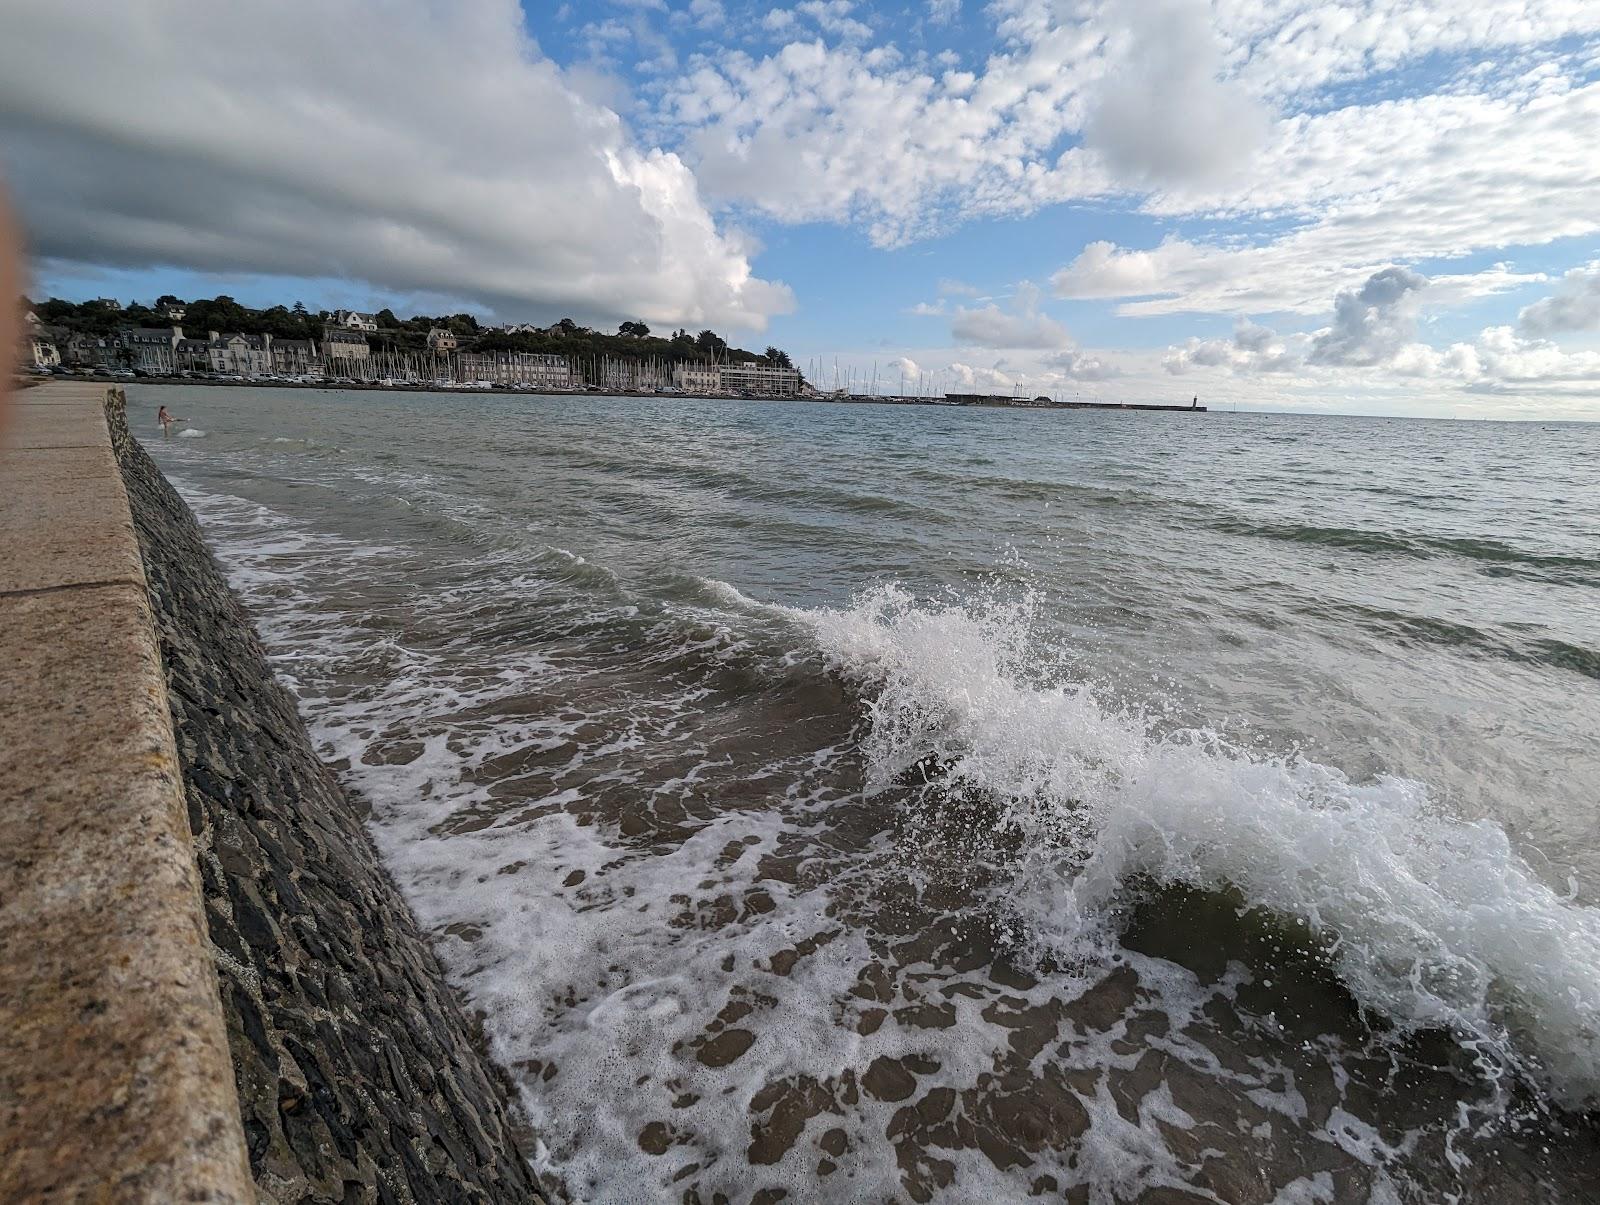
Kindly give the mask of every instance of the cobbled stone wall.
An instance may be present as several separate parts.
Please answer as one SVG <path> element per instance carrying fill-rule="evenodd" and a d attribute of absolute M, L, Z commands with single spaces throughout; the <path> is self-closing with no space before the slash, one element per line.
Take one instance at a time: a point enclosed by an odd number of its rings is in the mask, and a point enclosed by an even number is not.
<path fill-rule="evenodd" d="M 273 679 L 249 622 L 206 547 L 192 513 L 126 429 L 120 406 L 112 401 L 107 412 L 149 579 L 211 940 L 214 948 L 252 1173 L 263 1199 L 272 1202 L 522 1202 L 546 1200 L 518 1148 L 501 1081 L 474 1047 L 469 1026 L 406 906 L 380 864 L 354 805 L 315 755 L 290 695 Z"/>

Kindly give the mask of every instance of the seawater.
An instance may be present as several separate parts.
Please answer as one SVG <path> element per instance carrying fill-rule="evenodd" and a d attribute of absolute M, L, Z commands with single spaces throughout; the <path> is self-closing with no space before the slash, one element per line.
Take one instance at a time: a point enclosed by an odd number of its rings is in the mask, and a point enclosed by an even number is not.
<path fill-rule="evenodd" d="M 538 1170 L 575 1198 L 594 1201 L 1579 1201 L 1600 1197 L 1600 831 L 1600 427 L 1249 415 L 1067 413 L 791 403 L 134 388 L 132 424 L 194 507 L 329 762 L 371 808 L 372 833 L 539 1131 Z M 162 441 L 152 415 L 163 400 L 196 422 L 183 440 Z"/>

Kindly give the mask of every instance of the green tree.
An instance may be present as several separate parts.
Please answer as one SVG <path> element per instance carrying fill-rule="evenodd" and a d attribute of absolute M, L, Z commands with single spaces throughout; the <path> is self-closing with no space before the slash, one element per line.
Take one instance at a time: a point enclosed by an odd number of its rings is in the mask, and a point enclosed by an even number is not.
<path fill-rule="evenodd" d="M 400 321 L 390 308 L 383 308 L 374 315 L 376 323 L 382 328 L 398 328 L 402 325 Z"/>
<path fill-rule="evenodd" d="M 213 330 L 224 332 L 260 333 L 260 327 L 255 314 L 228 295 L 221 295 L 209 300 L 197 300 L 189 305 L 185 323 L 197 330 Z"/>

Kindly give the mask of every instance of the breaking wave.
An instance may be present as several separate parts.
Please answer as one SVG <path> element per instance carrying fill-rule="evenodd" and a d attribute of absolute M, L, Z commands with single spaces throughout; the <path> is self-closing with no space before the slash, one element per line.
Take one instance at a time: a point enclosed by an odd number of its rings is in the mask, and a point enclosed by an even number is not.
<path fill-rule="evenodd" d="M 850 609 L 793 613 L 810 625 L 833 667 L 863 688 L 870 725 L 864 740 L 872 788 L 885 788 L 931 757 L 951 782 L 999 801 L 1024 850 L 1004 890 L 1041 948 L 1068 959 L 1112 946 L 1120 903 L 1141 881 L 1241 893 L 1246 904 L 1301 922 L 1318 937 L 1329 965 L 1363 1008 L 1384 1018 L 1401 1036 L 1448 1029 L 1492 1076 L 1506 1071 L 1543 1086 L 1558 1104 L 1582 1108 L 1600 1098 L 1600 910 L 1579 905 L 1540 880 L 1498 823 L 1454 819 L 1423 783 L 1386 775 L 1362 783 L 1313 759 L 1248 750 L 1209 730 L 1171 727 L 1107 704 L 1089 685 L 1052 677 L 1040 664 L 1030 600 L 928 603 L 893 585 L 865 592 Z"/>

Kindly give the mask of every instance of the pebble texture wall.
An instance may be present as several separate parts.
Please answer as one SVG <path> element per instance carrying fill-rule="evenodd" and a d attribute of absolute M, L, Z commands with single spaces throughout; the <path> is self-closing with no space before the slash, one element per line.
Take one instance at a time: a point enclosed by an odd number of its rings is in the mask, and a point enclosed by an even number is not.
<path fill-rule="evenodd" d="M 127 430 L 120 406 L 110 402 L 108 418 L 136 526 L 154 609 L 211 941 L 214 946 L 251 1170 L 262 1199 L 273 1202 L 522 1202 L 546 1200 L 519 1149 L 501 1080 L 477 1051 L 470 1027 L 399 893 L 381 866 L 354 805 L 314 754 L 291 697 L 271 676 L 261 646 L 203 541 L 193 514 Z"/>

